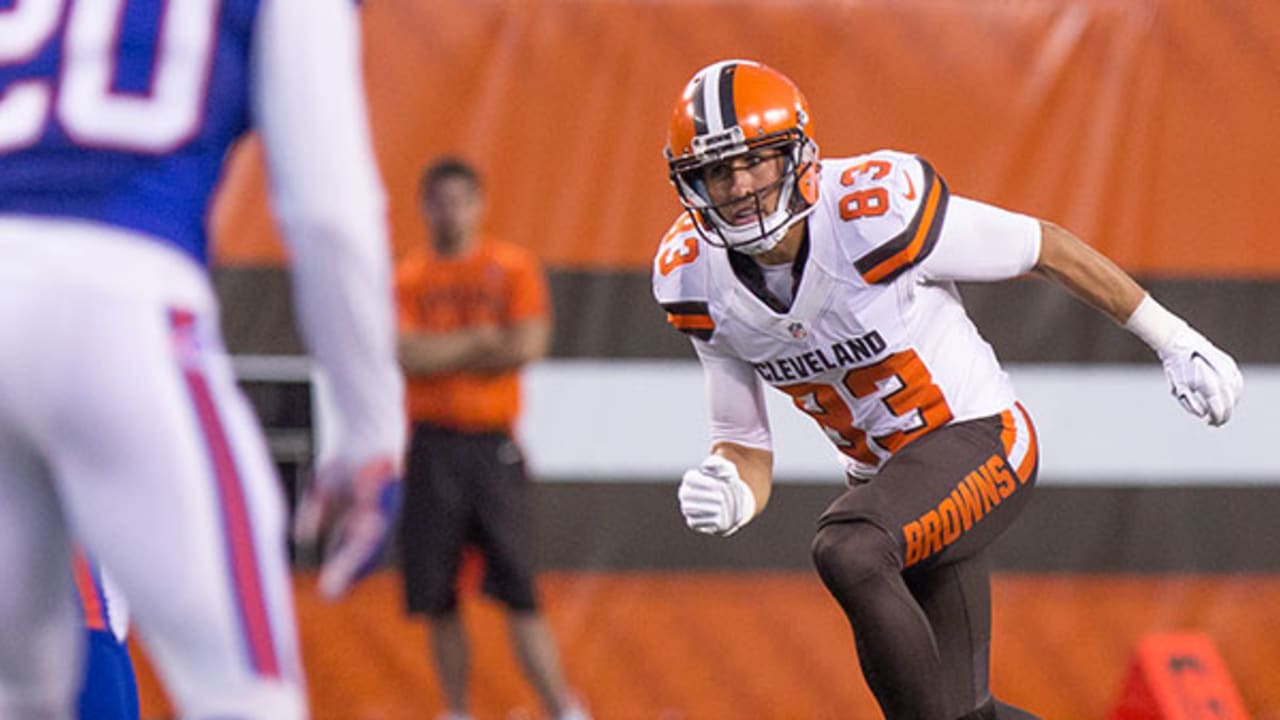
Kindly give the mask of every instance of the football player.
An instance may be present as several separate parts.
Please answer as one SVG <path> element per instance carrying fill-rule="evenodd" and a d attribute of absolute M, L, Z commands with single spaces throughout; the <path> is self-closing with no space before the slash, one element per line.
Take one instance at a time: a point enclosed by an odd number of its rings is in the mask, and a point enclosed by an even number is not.
<path fill-rule="evenodd" d="M 773 448 L 761 388 L 771 384 L 820 425 L 845 458 L 849 488 L 823 513 L 811 550 L 819 575 L 848 618 L 866 681 L 889 720 L 940 720 L 1035 717 L 994 700 L 989 690 L 990 600 L 986 549 L 1024 508 L 1037 476 L 1036 430 L 994 354 L 964 311 L 955 281 L 996 281 L 1032 272 L 1054 280 L 1136 334 L 1158 354 L 1179 403 L 1214 426 L 1229 420 L 1243 383 L 1234 360 L 1162 306 L 1113 263 L 1058 225 L 951 194 L 940 173 L 918 155 L 887 150 L 845 158 L 820 158 L 808 105 L 793 81 L 768 66 L 732 59 L 699 70 L 684 88 L 671 117 L 666 153 L 672 182 L 686 211 L 662 240 L 653 265 L 653 291 L 673 326 L 689 335 L 703 368 L 710 398 L 712 447 L 707 459 L 684 474 L 677 496 L 688 526 L 709 535 L 733 535 L 769 502 Z"/>
<path fill-rule="evenodd" d="M 323 453 L 326 496 L 346 495 L 344 540 L 322 573 L 326 594 L 340 594 L 359 575 L 390 529 L 403 443 L 402 382 L 396 366 L 384 197 L 369 140 L 361 74 L 357 9 L 347 0 L 8 0 L 0 18 L 0 538 L 0 718 L 71 718 L 83 646 L 68 574 L 72 536 L 113 573 L 167 689 L 182 717 L 293 719 L 307 716 L 284 541 L 284 500 L 259 426 L 242 394 L 220 337 L 217 302 L 207 273 L 207 211 L 228 150 L 251 127 L 261 134 L 276 214 L 289 246 L 295 302 L 303 336 L 334 397 L 335 417 Z"/>

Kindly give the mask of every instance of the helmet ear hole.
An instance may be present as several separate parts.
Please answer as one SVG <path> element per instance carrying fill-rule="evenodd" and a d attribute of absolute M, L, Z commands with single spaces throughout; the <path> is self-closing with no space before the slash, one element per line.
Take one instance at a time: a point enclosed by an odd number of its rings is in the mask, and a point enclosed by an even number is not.
<path fill-rule="evenodd" d="M 812 205 L 816 203 L 818 199 L 818 186 L 816 169 L 811 165 L 807 169 L 803 170 L 797 183 L 798 196 L 806 205 Z"/>
<path fill-rule="evenodd" d="M 802 200 L 808 206 L 812 206 L 817 203 L 819 192 L 819 165 L 817 161 L 817 147 L 812 141 L 805 137 L 799 144 L 798 152 L 799 160 L 796 172 L 797 176 L 797 197 Z"/>

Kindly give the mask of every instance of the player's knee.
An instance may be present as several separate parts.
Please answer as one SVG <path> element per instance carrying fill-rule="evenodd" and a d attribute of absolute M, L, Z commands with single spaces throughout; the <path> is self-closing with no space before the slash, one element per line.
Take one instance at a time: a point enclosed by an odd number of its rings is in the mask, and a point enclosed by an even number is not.
<path fill-rule="evenodd" d="M 854 587 L 871 577 L 882 574 L 900 572 L 901 566 L 893 540 L 887 532 L 867 521 L 829 523 L 818 530 L 811 547 L 812 558 L 817 571 L 829 590 L 840 596 L 841 590 Z"/>

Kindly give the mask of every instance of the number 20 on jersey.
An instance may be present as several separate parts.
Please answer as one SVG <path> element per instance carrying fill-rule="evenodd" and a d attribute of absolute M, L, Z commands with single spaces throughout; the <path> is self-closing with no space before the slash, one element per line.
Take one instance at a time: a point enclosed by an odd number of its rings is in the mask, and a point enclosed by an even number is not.
<path fill-rule="evenodd" d="M 28 66 L 60 40 L 62 61 L 53 73 L 11 81 L 0 96 L 0 152 L 14 152 L 38 143 L 50 123 L 56 123 L 78 146 L 157 154 L 171 151 L 192 137 L 200 127 L 215 25 L 221 0 L 168 0 L 164 8 L 155 3 L 159 14 L 157 33 L 150 46 L 156 49 L 148 93 L 121 92 L 114 88 L 127 0 L 99 0 L 69 3 L 65 0 L 11 0 L 9 10 L 0 13 L 0 67 Z"/>

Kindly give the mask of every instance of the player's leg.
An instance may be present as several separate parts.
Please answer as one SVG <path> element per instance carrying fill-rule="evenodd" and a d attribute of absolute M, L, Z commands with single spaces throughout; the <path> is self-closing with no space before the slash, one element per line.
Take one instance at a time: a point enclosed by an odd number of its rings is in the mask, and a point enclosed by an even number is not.
<path fill-rule="evenodd" d="M 53 363 L 58 349 L 48 346 L 53 325 L 41 265 L 30 256 L 49 247 L 40 240 L 0 227 L 0 342 L 0 718 L 70 718 L 79 675 L 82 638 L 68 569 L 71 556 L 65 521 L 50 470 L 32 436 L 34 427 L 49 426 L 49 385 L 60 385 Z"/>
<path fill-rule="evenodd" d="M 520 611 L 512 609 L 508 613 L 508 627 L 513 647 L 526 677 L 541 700 L 549 716 L 555 720 L 588 720 L 589 714 L 570 689 L 563 673 L 556 642 L 550 627 L 542 613 L 537 610 Z"/>
<path fill-rule="evenodd" d="M 537 694 L 551 718 L 587 717 L 585 710 L 578 704 L 564 676 L 554 636 L 538 606 L 529 506 L 531 486 L 519 447 L 509 436 L 495 433 L 475 437 L 469 445 L 471 476 L 469 481 L 476 491 L 476 518 L 479 525 L 478 541 L 486 561 L 485 593 L 507 606 L 508 627 L 514 650 L 526 678 Z"/>
<path fill-rule="evenodd" d="M 407 612 L 426 616 L 430 628 L 429 649 L 446 704 L 453 717 L 466 718 L 470 655 L 465 629 L 458 611 L 457 581 L 472 505 L 465 479 L 455 477 L 456 433 L 420 424 L 415 427 L 411 440 L 405 474 L 405 498 L 399 531 L 399 553 Z"/>
<path fill-rule="evenodd" d="M 455 604 L 452 609 L 428 615 L 430 630 L 429 644 L 434 665 L 448 711 L 452 717 L 468 717 L 468 696 L 470 661 L 470 649 L 465 627 Z"/>
<path fill-rule="evenodd" d="M 34 455 L 15 437 L 0 417 L 0 611 L 0 718 L 21 718 L 31 720 L 67 720 L 73 716 L 75 690 L 80 680 L 82 631 L 77 615 L 69 572 L 70 550 L 53 484 Z"/>
<path fill-rule="evenodd" d="M 237 388 L 233 371 L 220 343 L 212 296 L 202 276 L 188 266 L 156 259 L 158 272 L 125 288 L 94 286 L 72 290 L 83 307 L 98 308 L 92 322 L 66 327 L 68 356 L 84 359 L 60 402 L 59 432 L 45 440 L 58 446 L 56 473 L 68 515 L 87 547 L 111 572 L 133 606 L 137 624 L 161 676 L 184 716 L 286 719 L 305 715 L 284 541 L 283 505 L 277 479 L 255 419 Z M 94 397 L 89 405 L 75 399 Z"/>
<path fill-rule="evenodd" d="M 994 417 L 949 426 L 921 438 L 898 453 L 870 483 L 849 489 L 824 513 L 814 545 L 814 559 L 823 580 L 844 609 L 852 624 L 865 676 L 888 718 L 936 718 L 952 720 L 977 707 L 958 690 L 960 682 L 938 682 L 939 676 L 964 674 L 968 685 L 975 681 L 969 676 L 975 663 L 967 626 L 941 628 L 957 635 L 939 639 L 939 625 L 910 591 L 901 573 L 905 570 L 918 577 L 981 549 L 1009 525 L 1030 492 L 1027 481 L 1016 473 L 1026 468 L 1006 451 L 1018 434 L 1005 430 L 1000 417 Z"/>
<path fill-rule="evenodd" d="M 890 720 L 909 718 L 948 720 L 949 699 L 936 681 L 942 669 L 932 625 L 901 577 L 902 560 L 893 537 L 876 524 L 857 520 L 826 523 L 819 529 L 813 544 L 813 559 L 819 574 L 828 590 L 841 606 L 853 630 L 859 661 L 866 681 L 886 718 Z"/>
<path fill-rule="evenodd" d="M 989 691 L 989 673 L 991 629 L 990 575 L 985 551 L 925 572 L 906 574 L 907 585 L 929 618 L 935 632 L 942 669 L 938 676 L 941 683 L 947 686 L 965 720 L 1034 720 L 1038 716 L 995 700 Z"/>
<path fill-rule="evenodd" d="M 986 508 L 982 520 L 974 522 L 941 551 L 906 571 L 903 577 L 933 625 L 943 668 L 940 677 L 957 703 L 955 715 L 976 720 L 1015 720 L 1036 718 L 1032 714 L 997 701 L 991 696 L 989 685 L 991 630 L 991 596 L 988 548 L 1016 519 L 1030 499 L 1037 473 L 1034 433 L 1025 415 L 1017 408 L 1001 417 L 1001 440 L 998 449 L 1004 457 L 1004 466 L 1019 489 L 1003 495 L 999 492 L 1009 484 L 994 483 L 995 497 L 1001 501 Z"/>
<path fill-rule="evenodd" d="M 907 585 L 934 627 L 942 669 L 937 676 L 937 681 L 947 686 L 958 710 L 978 708 L 989 699 L 989 670 L 991 614 L 989 576 L 985 554 L 979 553 L 971 557 L 937 568 L 904 575 Z"/>

